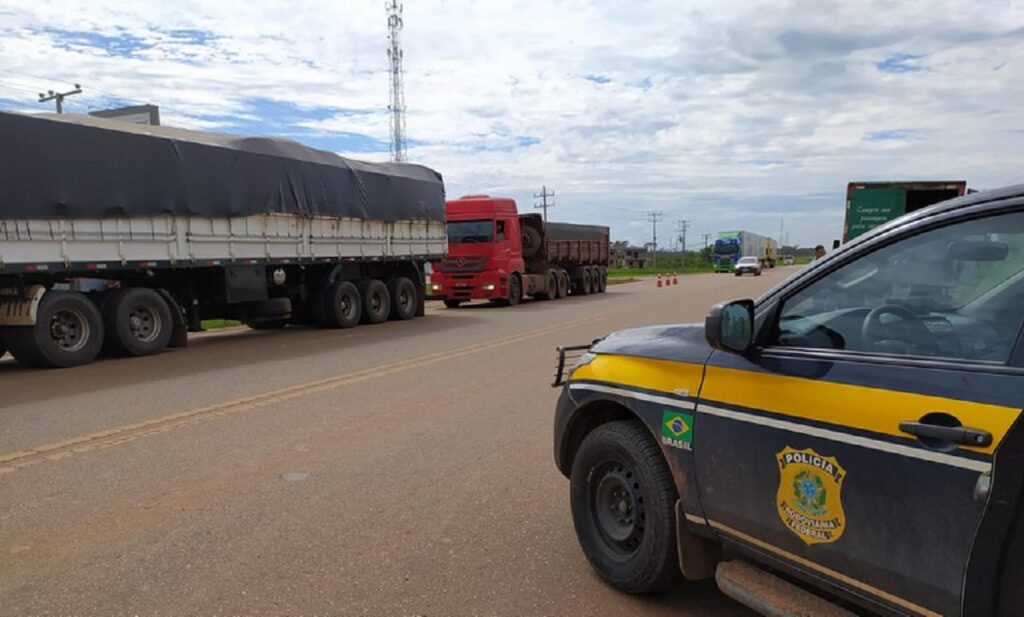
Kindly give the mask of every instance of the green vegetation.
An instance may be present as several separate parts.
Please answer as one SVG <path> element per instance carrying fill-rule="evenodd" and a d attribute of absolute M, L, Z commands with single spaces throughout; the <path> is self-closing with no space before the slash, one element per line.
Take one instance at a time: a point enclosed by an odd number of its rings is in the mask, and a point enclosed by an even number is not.
<path fill-rule="evenodd" d="M 242 325 L 242 322 L 236 320 L 220 319 L 210 319 L 208 320 L 203 320 L 201 324 L 204 330 L 218 329 L 221 328 L 236 327 Z"/>

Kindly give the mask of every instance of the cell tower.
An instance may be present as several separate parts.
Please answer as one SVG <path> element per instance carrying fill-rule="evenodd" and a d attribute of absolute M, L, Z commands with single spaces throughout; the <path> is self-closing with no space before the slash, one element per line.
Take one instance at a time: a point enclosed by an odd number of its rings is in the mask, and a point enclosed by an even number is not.
<path fill-rule="evenodd" d="M 390 61 L 391 82 L 389 110 L 391 117 L 390 123 L 391 135 L 391 160 L 399 162 L 407 161 L 405 130 L 405 105 L 403 81 L 403 53 L 400 42 L 400 32 L 403 26 L 403 21 L 402 17 L 403 5 L 396 0 L 391 0 L 385 4 L 388 12 L 389 42 L 388 56 Z"/>

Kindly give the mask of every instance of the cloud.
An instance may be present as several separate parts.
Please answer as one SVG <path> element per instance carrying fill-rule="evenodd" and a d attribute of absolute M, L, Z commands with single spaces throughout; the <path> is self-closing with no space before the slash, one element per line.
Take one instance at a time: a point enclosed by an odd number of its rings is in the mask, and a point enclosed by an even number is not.
<path fill-rule="evenodd" d="M 922 5 L 896 5 L 878 0 L 827 4 L 814 0 L 748 3 L 584 0 L 517 0 L 465 3 L 419 0 L 405 5 L 403 36 L 409 157 L 443 172 L 451 194 L 488 192 L 513 196 L 526 211 L 542 183 L 557 190 L 553 218 L 612 225 L 614 237 L 642 244 L 649 234 L 645 211 L 663 210 L 670 229 L 675 218 L 692 220 L 691 243 L 705 233 L 740 228 L 776 235 L 782 218 L 792 239 L 803 245 L 826 244 L 840 233 L 846 183 L 854 179 L 963 178 L 976 188 L 994 187 L 1018 177 L 1024 144 L 1005 139 L 1008 131 L 1024 129 L 1024 85 L 1013 78 L 1024 66 L 1024 14 L 1017 5 L 948 0 Z M 0 108 L 37 110 L 35 92 L 82 83 L 85 93 L 67 99 L 69 112 L 148 102 L 160 105 L 164 123 L 207 130 L 282 135 L 313 146 L 376 160 L 387 159 L 389 131 L 386 17 L 380 2 L 241 1 L 162 3 L 155 0 L 30 3 L 0 0 Z"/>
<path fill-rule="evenodd" d="M 922 55 L 903 53 L 898 53 L 887 57 L 880 61 L 875 63 L 876 68 L 880 71 L 890 73 L 901 73 L 914 72 L 923 70 L 919 62 L 923 57 Z"/>

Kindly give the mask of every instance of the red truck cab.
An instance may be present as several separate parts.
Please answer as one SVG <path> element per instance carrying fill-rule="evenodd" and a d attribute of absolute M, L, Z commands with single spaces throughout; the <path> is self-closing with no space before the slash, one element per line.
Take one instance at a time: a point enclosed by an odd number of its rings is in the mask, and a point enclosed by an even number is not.
<path fill-rule="evenodd" d="M 435 265 L 431 279 L 431 295 L 444 297 L 446 304 L 456 304 L 473 299 L 502 300 L 509 297 L 511 274 L 524 270 L 518 213 L 515 201 L 508 198 L 495 198 L 485 195 L 470 195 L 445 203 L 448 225 L 448 257 Z"/>
<path fill-rule="evenodd" d="M 433 298 L 441 298 L 450 309 L 472 300 L 482 300 L 515 305 L 526 295 L 542 300 L 562 298 L 571 292 L 578 295 L 604 292 L 606 283 L 609 240 L 608 227 L 545 222 L 538 214 L 519 214 L 514 199 L 482 195 L 468 195 L 446 203 L 448 238 L 448 255 L 443 261 L 433 264 L 428 294 Z"/>

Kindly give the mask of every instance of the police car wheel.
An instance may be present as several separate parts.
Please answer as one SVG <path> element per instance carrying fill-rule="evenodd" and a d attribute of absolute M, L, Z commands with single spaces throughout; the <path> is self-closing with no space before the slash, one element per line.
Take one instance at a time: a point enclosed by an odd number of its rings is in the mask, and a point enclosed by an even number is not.
<path fill-rule="evenodd" d="M 587 558 L 599 575 L 614 587 L 629 593 L 649 593 L 667 588 L 679 580 L 674 510 L 678 497 L 673 480 L 659 447 L 642 424 L 635 422 L 613 422 L 598 427 L 582 441 L 574 461 L 570 479 L 571 510 L 578 539 Z"/>

